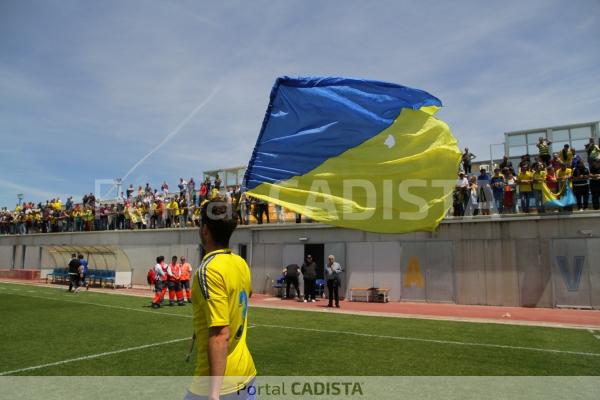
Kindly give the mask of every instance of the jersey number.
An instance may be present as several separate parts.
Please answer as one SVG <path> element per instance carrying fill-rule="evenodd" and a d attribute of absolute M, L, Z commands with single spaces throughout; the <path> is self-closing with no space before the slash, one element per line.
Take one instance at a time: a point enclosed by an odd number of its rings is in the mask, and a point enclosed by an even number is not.
<path fill-rule="evenodd" d="M 245 322 L 247 314 L 248 304 L 248 298 L 246 293 L 244 289 L 240 292 L 239 299 L 239 307 L 243 307 L 242 312 L 242 321 L 241 325 L 238 329 L 235 336 L 237 340 L 238 339 L 242 336 L 244 329 Z"/>

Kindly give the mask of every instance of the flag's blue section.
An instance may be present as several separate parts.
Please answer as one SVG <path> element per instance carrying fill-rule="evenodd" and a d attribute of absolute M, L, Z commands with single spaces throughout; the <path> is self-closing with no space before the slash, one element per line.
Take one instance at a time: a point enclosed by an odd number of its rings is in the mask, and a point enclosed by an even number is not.
<path fill-rule="evenodd" d="M 244 179 L 245 189 L 252 189 L 264 182 L 273 183 L 305 174 L 318 166 L 328 159 L 339 155 L 373 137 L 388 127 L 398 116 L 403 108 L 417 109 L 430 106 L 442 107 L 441 101 L 435 97 L 424 91 L 390 83 L 357 79 L 310 77 L 301 78 L 279 77 L 274 85 L 263 124 Z"/>

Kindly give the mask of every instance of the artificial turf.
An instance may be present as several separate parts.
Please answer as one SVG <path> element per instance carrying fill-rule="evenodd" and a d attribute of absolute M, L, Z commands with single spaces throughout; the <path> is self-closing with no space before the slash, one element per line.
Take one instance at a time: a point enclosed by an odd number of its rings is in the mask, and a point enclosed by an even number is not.
<path fill-rule="evenodd" d="M 489 376 L 600 375 L 600 340 L 586 330 L 377 317 L 318 312 L 280 310 L 250 307 L 248 341 L 260 376 L 347 376 L 482 375 Z M 122 352 L 14 373 L 10 375 L 63 376 L 152 376 L 157 375 L 190 376 L 193 371 L 193 363 L 183 362 L 190 345 L 192 307 L 164 307 L 158 310 L 149 309 L 149 299 L 91 292 L 69 293 L 62 289 L 0 283 L 0 308 L 3 317 L 0 332 L 0 374 L 36 366 L 118 351 Z M 127 349 L 179 339 L 179 341 L 135 350 Z"/>

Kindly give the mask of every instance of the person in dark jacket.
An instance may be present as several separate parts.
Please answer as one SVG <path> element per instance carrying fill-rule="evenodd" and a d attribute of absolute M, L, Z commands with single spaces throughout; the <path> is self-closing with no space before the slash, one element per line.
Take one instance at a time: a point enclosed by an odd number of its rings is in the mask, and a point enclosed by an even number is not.
<path fill-rule="evenodd" d="M 290 296 L 290 289 L 293 284 L 295 291 L 295 295 L 300 299 L 299 281 L 300 267 L 296 264 L 291 264 L 286 266 L 283 270 L 283 272 L 285 279 L 286 288 L 285 297 L 289 299 L 290 298 L 294 298 Z"/>
<path fill-rule="evenodd" d="M 301 271 L 303 275 L 304 283 L 304 302 L 309 302 L 307 301 L 315 302 L 315 286 L 317 274 L 316 272 L 317 266 L 313 260 L 311 255 L 307 255 L 305 263 L 301 266 Z"/>
<path fill-rule="evenodd" d="M 79 268 L 81 264 L 76 254 L 72 254 L 71 259 L 68 265 L 69 287 L 68 291 L 71 292 L 73 288 L 77 289 L 79 286 L 80 275 Z"/>

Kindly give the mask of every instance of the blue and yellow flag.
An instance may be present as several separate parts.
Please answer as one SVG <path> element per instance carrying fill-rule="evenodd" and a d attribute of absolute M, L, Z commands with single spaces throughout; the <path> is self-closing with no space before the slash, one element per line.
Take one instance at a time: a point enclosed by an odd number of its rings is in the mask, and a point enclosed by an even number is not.
<path fill-rule="evenodd" d="M 266 115 L 244 179 L 244 188 L 249 195 L 284 207 L 318 221 L 338 226 L 382 233 L 397 233 L 435 229 L 450 207 L 460 154 L 456 141 L 447 125 L 433 116 L 442 105 L 440 100 L 424 91 L 390 83 L 357 79 L 312 77 L 300 78 L 280 77 L 272 90 Z"/>
<path fill-rule="evenodd" d="M 567 207 L 576 204 L 576 199 L 573 193 L 570 181 L 560 183 L 560 190 L 556 193 L 552 192 L 548 186 L 544 182 L 542 186 L 542 190 L 544 206 Z"/>

